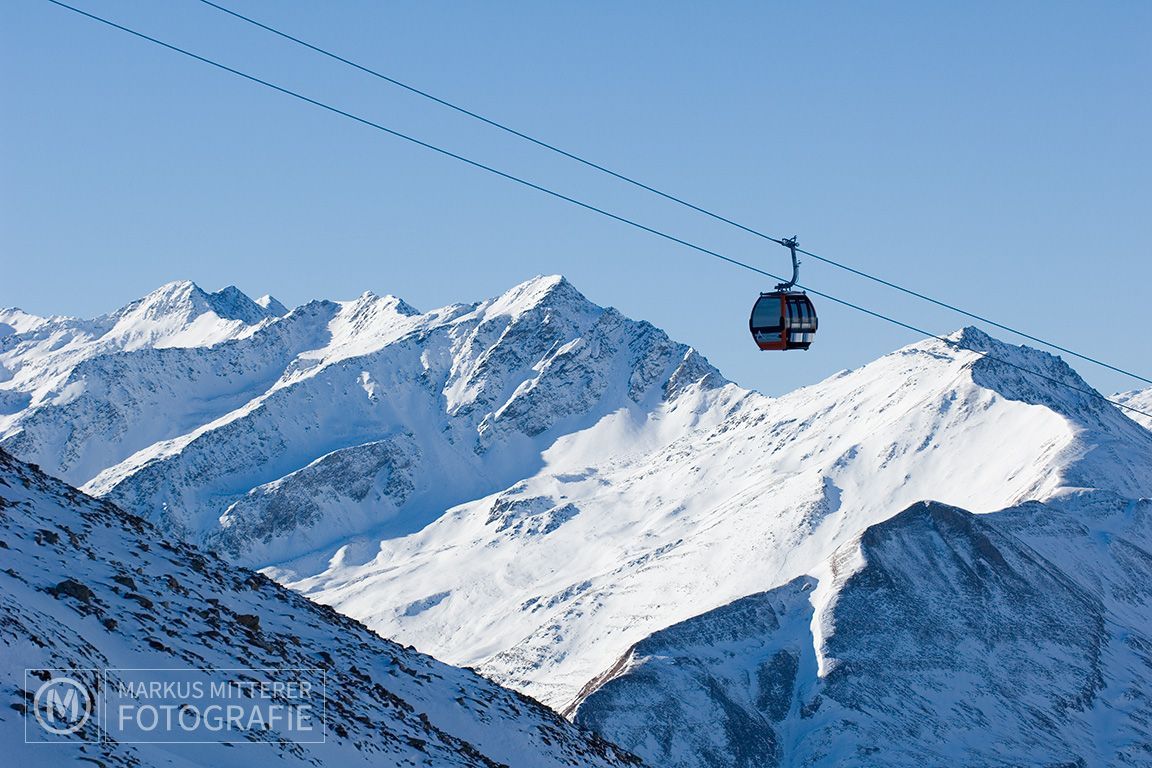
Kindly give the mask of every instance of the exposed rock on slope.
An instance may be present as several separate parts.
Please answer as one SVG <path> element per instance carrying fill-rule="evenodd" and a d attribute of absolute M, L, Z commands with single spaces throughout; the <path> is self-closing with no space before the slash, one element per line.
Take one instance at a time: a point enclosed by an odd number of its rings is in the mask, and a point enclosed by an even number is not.
<path fill-rule="evenodd" d="M 255 573 L 240 569 L 189 545 L 167 542 L 152 525 L 107 503 L 93 499 L 0 452 L 0 548 L 5 568 L 0 573 L 0 640 L 6 702 L 0 709 L 0 729 L 10 763 L 82 759 L 103 765 L 192 766 L 290 765 L 585 766 L 635 765 L 634 759 L 521 695 L 503 689 L 469 671 L 454 668 L 376 636 L 356 622 L 310 602 Z M 23 669 L 208 668 L 208 680 L 225 679 L 228 669 L 321 669 L 326 677 L 326 744 L 273 743 L 239 749 L 219 744 L 155 744 L 24 745 L 25 719 L 35 733 L 28 693 L 22 688 Z M 93 737 L 94 719 L 78 736 Z M 97 676 L 87 676 L 85 684 L 102 685 Z"/>
<path fill-rule="evenodd" d="M 539 468 L 542 453 L 560 437 L 624 409 L 643 415 L 702 383 L 715 388 L 725 383 L 699 355 L 652 327 L 591 303 L 562 278 L 534 278 L 491 301 L 421 314 L 398 299 L 367 294 L 349 303 L 315 302 L 283 315 L 228 293 L 190 321 L 203 300 L 186 301 L 184 295 L 218 297 L 182 283 L 167 287 L 83 333 L 70 326 L 68 341 L 56 349 L 58 331 L 11 335 L 2 340 L 0 362 L 21 374 L 0 386 L 14 405 L 0 425 L 3 444 L 14 453 L 193 540 L 210 541 L 245 563 L 268 564 L 318 551 L 322 561 L 349 538 L 375 529 L 382 534 L 417 530 L 454 504 L 504 489 Z M 227 303 L 229 323 L 250 323 L 221 341 L 209 334 L 203 343 L 175 348 L 169 331 L 218 317 Z M 323 479 L 336 466 L 363 467 L 378 479 L 333 500 Z M 164 345 L 112 343 L 124 318 L 133 318 L 131 338 L 164 338 Z M 389 471 L 369 470 L 386 452 Z"/>
<path fill-rule="evenodd" d="M 984 513 L 1030 499 L 1048 499 L 1070 488 L 1102 488 L 1131 498 L 1152 495 L 1152 435 L 1093 395 L 1040 380 L 1041 387 L 1013 367 L 931 340 L 908 347 L 858 369 L 774 400 L 734 388 L 689 390 L 676 402 L 640 418 L 622 414 L 555 442 L 539 471 L 503 492 L 461 505 L 416 534 L 373 541 L 309 575 L 309 564 L 288 564 L 270 573 L 378 629 L 461 664 L 478 666 L 495 678 L 562 708 L 630 646 L 664 627 L 803 576 L 816 576 L 818 606 L 831 595 L 830 556 L 869 527 L 922 499 L 933 498 Z M 957 340 L 1085 390 L 1089 387 L 1062 361 L 1031 349 L 1011 347 L 969 328 Z M 432 594 L 445 595 L 433 608 L 413 614 L 404 607 Z M 540 522 L 517 527 L 506 521 L 510 514 Z"/>
<path fill-rule="evenodd" d="M 177 284 L 105 319 L 78 321 L 0 314 L 0 441 L 19 454 L 240 563 L 248 563 L 377 630 L 563 708 L 582 698 L 633 647 L 672 642 L 664 630 L 739 602 L 754 627 L 780 624 L 768 634 L 693 640 L 702 662 L 691 665 L 719 694 L 693 698 L 702 710 L 732 718 L 733 734 L 763 722 L 760 741 L 677 733 L 642 747 L 661 761 L 734 749 L 748 760 L 835 762 L 839 754 L 823 734 L 863 731 L 851 749 L 871 750 L 886 728 L 912 728 L 883 696 L 863 719 L 855 687 L 886 674 L 844 628 L 860 574 L 869 573 L 857 543 L 902 510 L 927 498 L 984 514 L 1035 499 L 1054 506 L 1080 489 L 1099 489 L 1130 500 L 1152 495 L 1152 433 L 1101 401 L 1063 360 L 965 328 L 953 338 L 960 346 L 924 341 L 775 400 L 727 383 L 694 351 L 652 327 L 591 303 L 560 277 L 533 279 L 490 301 L 420 313 L 397 298 L 367 294 L 348 302 L 314 302 L 286 313 L 272 301 L 250 302 Z M 924 521 L 915 536 L 940 536 L 947 563 L 987 546 L 1043 597 L 1017 626 L 1002 616 L 990 617 L 1025 640 L 1051 628 L 1043 619 L 1076 604 L 1062 577 L 1091 592 L 1083 573 L 1141 596 L 1138 567 L 1121 579 L 1108 557 L 1142 560 L 1136 548 L 1104 553 L 1077 544 L 1075 564 L 1063 562 L 1028 533 L 977 520 L 969 536 L 943 517 Z M 1043 709 L 1006 709 L 1021 728 L 1035 716 L 1066 724 L 1070 732 L 1046 754 L 1123 755 L 1136 739 L 1088 748 L 1064 699 L 1084 685 L 1079 666 L 1070 664 L 1068 680 L 1045 688 Z M 1076 616 L 1077 636 L 1056 635 L 1063 653 L 1098 653 L 1103 676 L 1116 681 L 1115 642 L 1094 632 L 1100 609 L 1089 600 Z M 796 680 L 841 687 L 819 714 L 772 699 L 794 666 Z M 713 641 L 768 675 L 750 700 L 736 671 L 712 669 Z M 1126 611 L 1134 639 L 1147 625 L 1139 604 L 1113 597 L 1111 612 Z M 980 564 L 988 593 L 1009 606 L 1005 574 Z M 1141 709 L 1133 717 L 1101 714 L 1103 727 L 1138 732 Z M 864 611 L 859 634 L 875 645 L 885 642 Z M 941 609 L 922 616 L 949 628 L 962 619 Z M 909 685 L 908 671 L 891 659 L 892 686 Z M 663 693 L 647 689 L 673 713 L 692 714 Z M 938 722 L 920 733 L 965 740 Z M 1040 739 L 1047 731 L 1031 723 L 1018 738 Z M 1006 737 L 1006 761 L 1027 747 Z M 1114 701 L 1110 681 L 1091 701 Z M 991 670 L 998 695 L 1012 690 Z M 1008 661 L 1046 666 L 1046 657 Z M 981 624 L 972 636 L 991 643 Z"/>
<path fill-rule="evenodd" d="M 617 675 L 581 702 L 576 719 L 660 765 L 689 767 L 720 766 L 1145 765 L 1152 759 L 1152 601 L 1152 503 L 1128 501 L 1094 491 L 980 516 L 941 504 L 923 503 L 866 530 L 858 545 L 864 564 L 839 586 L 823 619 L 823 644 L 812 632 L 811 582 L 804 580 L 740 600 L 657 633 L 635 646 L 617 666 Z"/>

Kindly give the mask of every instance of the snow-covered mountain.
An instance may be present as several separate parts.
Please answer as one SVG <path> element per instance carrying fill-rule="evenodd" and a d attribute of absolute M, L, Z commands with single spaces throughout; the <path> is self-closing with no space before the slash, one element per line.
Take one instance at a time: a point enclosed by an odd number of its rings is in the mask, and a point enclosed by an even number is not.
<path fill-rule="evenodd" d="M 582 731 L 530 699 L 501 688 L 471 672 L 454 668 L 381 638 L 354 621 L 308 601 L 253 572 L 240 569 L 184 543 L 167 541 L 152 525 L 107 503 L 93 499 L 0 451 L 0 547 L 4 569 L 0 573 L 0 641 L 6 703 L 0 710 L 6 765 L 83 761 L 102 766 L 224 766 L 259 765 L 472 766 L 621 766 L 638 764 L 635 758 Z M 25 744 L 25 728 L 38 733 L 30 705 L 34 691 L 24 689 L 24 670 L 207 669 L 207 682 L 227 679 L 229 669 L 318 670 L 323 674 L 326 741 L 306 744 L 270 743 L 251 753 L 228 744 Z M 91 739 L 98 734 L 95 717 L 74 738 Z M 81 680 L 103 694 L 101 674 L 90 674 Z M 112 687 L 122 670 L 106 679 Z"/>
<path fill-rule="evenodd" d="M 421 314 L 397 298 L 366 294 L 351 302 L 313 302 L 275 319 L 250 312 L 242 329 L 228 320 L 229 338 L 220 343 L 171 346 L 174 336 L 189 341 L 185 327 L 198 327 L 219 315 L 179 301 L 179 323 L 164 321 L 164 345 L 130 346 L 94 334 L 58 346 L 54 333 L 40 328 L 0 339 L 0 363 L 15 375 L 1 386 L 11 411 L 0 424 L 0 442 L 10 451 L 83 488 L 157 520 L 166 529 L 213 545 L 250 564 L 267 564 L 337 545 L 368 529 L 415 531 L 453 505 L 501 490 L 536 470 L 543 451 L 562 435 L 585 428 L 622 409 L 645 413 L 703 381 L 723 381 L 699 355 L 652 327 L 592 304 L 560 277 L 536 278 L 491 301 Z M 162 305 L 174 290 L 168 286 L 112 316 L 155 317 L 132 308 Z M 132 339 L 162 337 L 143 320 L 133 327 Z"/>
<path fill-rule="evenodd" d="M 580 705 L 575 719 L 659 765 L 671 768 L 804 766 L 1043 765 L 1148 766 L 1152 751 L 1152 503 L 1087 490 L 982 516 L 937 503 L 921 503 L 867 529 L 861 538 L 831 559 L 861 559 L 860 567 L 844 578 L 820 622 L 822 639 L 816 636 L 813 594 L 820 586 L 810 576 L 739 600 L 651 635 L 626 652 Z"/>
<path fill-rule="evenodd" d="M 686 765 L 830 763 L 850 753 L 816 746 L 822 735 L 858 728 L 854 751 L 912 722 L 886 699 L 887 714 L 862 703 L 886 686 L 938 682 L 868 665 L 835 690 L 877 688 L 836 698 L 824 688 L 854 669 L 838 661 L 884 640 L 873 627 L 852 647 L 845 596 L 859 594 L 885 549 L 868 547 L 881 534 L 933 539 L 940 520 L 1009 519 L 1008 507 L 1061 511 L 1064 498 L 1141 499 L 1152 495 L 1152 433 L 1101 399 L 1060 359 L 1029 348 L 1010 346 L 972 329 L 909 347 L 780 398 L 769 398 L 726 381 L 699 354 L 650 326 L 596 305 L 559 277 L 531 280 L 490 301 L 419 312 L 395 297 L 365 296 L 219 321 L 230 329 L 223 341 L 178 330 L 200 322 L 194 310 L 162 333 L 142 322 L 128 337 L 162 341 L 115 345 L 93 331 L 57 346 L 43 324 L 14 315 L 0 349 L 8 379 L 0 384 L 0 443 L 16 454 L 238 562 L 252 566 L 382 633 L 567 710 L 661 763 L 688 748 Z M 818 724 L 741 678 L 741 660 L 716 673 L 703 711 L 725 710 L 742 737 L 688 738 L 703 721 L 650 720 L 665 735 L 643 740 L 625 717 L 609 727 L 601 715 L 629 706 L 618 690 L 640 690 L 637 713 L 664 695 L 645 685 L 691 686 L 647 660 L 696 654 L 704 667 L 730 651 L 750 664 L 766 659 L 831 702 Z M 1046 591 L 1055 575 L 1021 546 L 1036 547 L 1020 533 L 997 527 L 994 546 L 1018 578 Z M 745 616 L 749 636 L 684 645 L 685 639 L 727 615 Z M 928 654 L 949 653 L 953 635 L 933 646 L 932 622 L 958 619 L 945 612 L 906 619 Z M 1020 619 L 1035 639 L 1073 599 L 1062 592 Z M 1006 725 L 1042 715 L 1076 730 L 1089 721 L 1047 709 L 1072 706 L 1054 694 Z M 749 694 L 777 713 L 759 742 L 742 726 Z M 1082 571 L 1112 580 L 1120 553 L 1084 547 Z M 1111 748 L 1070 735 L 1056 746 L 1091 761 Z M 1023 665 L 1058 664 L 1064 649 L 1041 642 Z M 976 593 L 992 595 L 1007 576 L 994 569 L 976 572 Z M 962 537 L 935 547 L 951 560 L 978 547 Z M 1101 714 L 1103 726 L 1139 727 L 1120 706 L 1123 717 Z M 906 737 L 923 746 L 941 730 L 927 727 Z M 925 595 L 951 588 L 923 572 Z M 1148 633 L 1146 616 L 1132 616 L 1133 637 Z M 1100 675 L 1118 680 L 1115 661 L 1100 662 Z M 1019 743 L 1000 753 L 1008 763 L 1027 749 Z M 787 745 L 804 735 L 809 753 Z"/>
<path fill-rule="evenodd" d="M 1152 416 L 1144 414 L 1152 414 L 1152 388 L 1131 391 L 1114 395 L 1112 399 L 1139 411 L 1126 410 L 1125 412 L 1129 417 L 1148 428 L 1152 429 Z"/>
<path fill-rule="evenodd" d="M 347 546 L 316 575 L 294 564 L 268 571 L 314 598 L 451 662 L 471 665 L 556 707 L 566 707 L 631 646 L 656 631 L 743 597 L 781 586 L 803 576 L 815 577 L 816 630 L 852 560 L 833 571 L 830 556 L 869 528 L 919 500 L 931 499 L 985 513 L 1032 499 L 1046 500 L 1070 488 L 1102 488 L 1132 499 L 1152 494 L 1152 435 L 1099 399 L 1042 381 L 1040 387 L 1015 367 L 934 341 L 912 345 L 862 368 L 774 400 L 728 386 L 691 389 L 673 406 L 639 418 L 623 413 L 558 441 L 545 455 L 541 470 L 502 492 L 461 505 L 414 535 Z M 968 329 L 955 337 L 960 344 L 1087 388 L 1063 362 L 1037 351 L 1002 344 Z"/>

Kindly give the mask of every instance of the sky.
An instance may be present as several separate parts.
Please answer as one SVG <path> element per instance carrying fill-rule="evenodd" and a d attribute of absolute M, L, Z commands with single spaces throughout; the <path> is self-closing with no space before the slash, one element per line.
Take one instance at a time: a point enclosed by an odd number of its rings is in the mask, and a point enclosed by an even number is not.
<path fill-rule="evenodd" d="M 1148 288 L 1152 274 L 1152 5 L 1144 0 L 1105 2 L 564 2 L 530 3 L 220 0 L 221 4 L 764 232 L 799 236 L 802 247 L 1152 378 Z M 235 285 L 254 297 L 271 293 L 290 306 L 315 298 L 348 299 L 367 291 L 398 295 L 420 309 L 491 297 L 536 274 L 564 273 L 588 298 L 654 324 L 702 351 L 729 379 L 775 395 L 868 361 L 920 337 L 913 333 L 823 300 L 818 338 L 809 352 L 759 353 L 746 331 L 750 304 L 775 282 L 481 171 L 108 28 L 41 0 L 6 0 L 0 10 L 0 304 L 40 314 L 91 316 L 112 310 L 172 279 L 192 279 L 208 290 Z M 594 172 L 222 14 L 198 1 L 73 0 L 76 5 L 195 52 L 771 272 L 789 271 L 786 250 Z M 801 283 L 938 334 L 971 322 L 808 258 L 801 267 Z M 1138 381 L 1072 360 L 1089 382 L 1107 393 L 1140 387 Z"/>

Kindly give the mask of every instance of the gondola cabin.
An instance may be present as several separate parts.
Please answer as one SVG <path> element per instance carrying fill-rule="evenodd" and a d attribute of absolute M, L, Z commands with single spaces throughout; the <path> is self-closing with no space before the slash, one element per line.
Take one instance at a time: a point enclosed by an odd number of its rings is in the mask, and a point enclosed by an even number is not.
<path fill-rule="evenodd" d="M 761 351 L 805 349 L 810 347 L 818 327 L 818 318 L 814 307 L 808 296 L 802 291 L 778 291 L 761 293 L 752 310 L 749 325 L 753 338 Z"/>

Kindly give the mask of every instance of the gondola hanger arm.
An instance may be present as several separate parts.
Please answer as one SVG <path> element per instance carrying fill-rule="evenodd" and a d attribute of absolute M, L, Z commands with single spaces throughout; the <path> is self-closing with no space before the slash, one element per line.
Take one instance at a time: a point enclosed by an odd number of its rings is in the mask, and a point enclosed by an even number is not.
<path fill-rule="evenodd" d="M 799 262 L 797 254 L 798 245 L 798 237 L 795 235 L 789 238 L 783 238 L 778 242 L 789 249 L 792 262 L 792 276 L 790 281 L 777 284 L 776 291 L 788 291 L 792 289 L 799 280 Z"/>

